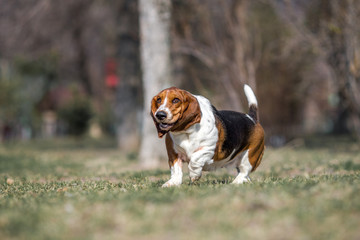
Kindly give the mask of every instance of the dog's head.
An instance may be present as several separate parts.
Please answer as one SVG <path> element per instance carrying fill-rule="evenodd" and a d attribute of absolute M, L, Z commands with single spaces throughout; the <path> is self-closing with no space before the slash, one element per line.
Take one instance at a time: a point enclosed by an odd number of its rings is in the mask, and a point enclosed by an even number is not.
<path fill-rule="evenodd" d="M 194 124 L 199 123 L 201 119 L 201 113 L 199 104 L 197 100 L 193 95 L 186 91 L 175 87 L 171 87 L 163 90 L 152 99 L 151 106 L 151 115 L 153 119 L 158 132 L 158 135 L 161 139 L 168 131 L 181 131 L 185 130 Z"/>

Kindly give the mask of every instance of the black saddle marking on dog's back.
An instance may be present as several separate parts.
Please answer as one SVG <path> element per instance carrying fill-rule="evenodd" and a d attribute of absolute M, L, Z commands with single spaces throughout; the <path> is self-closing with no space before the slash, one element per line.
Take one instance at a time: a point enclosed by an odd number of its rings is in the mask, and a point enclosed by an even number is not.
<path fill-rule="evenodd" d="M 219 119 L 225 131 L 225 139 L 221 148 L 226 154 L 228 157 L 235 149 L 235 151 L 229 159 L 233 159 L 241 150 L 245 148 L 248 143 L 249 137 L 255 123 L 246 114 L 238 112 L 225 110 L 223 111 L 219 111 L 213 106 L 213 110 L 215 117 Z"/>

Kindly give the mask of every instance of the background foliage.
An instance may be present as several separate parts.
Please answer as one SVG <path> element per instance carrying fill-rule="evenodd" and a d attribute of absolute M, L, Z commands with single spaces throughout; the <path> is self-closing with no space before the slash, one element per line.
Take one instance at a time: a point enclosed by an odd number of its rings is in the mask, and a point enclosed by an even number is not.
<path fill-rule="evenodd" d="M 267 133 L 269 144 L 281 144 L 296 136 L 318 133 L 334 133 L 359 135 L 359 33 L 356 23 L 359 19 L 359 3 L 353 0 L 313 1 L 251 1 L 231 0 L 221 1 L 213 0 L 204 2 L 196 1 L 172 1 L 171 37 L 173 84 L 209 98 L 219 108 L 223 108 L 246 111 L 246 101 L 243 96 L 242 85 L 247 82 L 255 89 L 259 100 L 261 120 Z M 143 93 L 140 68 L 138 2 L 129 0 L 114 0 L 110 1 L 86 0 L 59 3 L 42 0 L 21 2 L 1 0 L 0 35 L 1 83 L 3 92 L 14 93 L 10 98 L 2 93 L 1 107 L 2 115 L 13 119 L 20 114 L 22 121 L 12 121 L 13 129 L 29 128 L 33 136 L 41 136 L 42 113 L 49 110 L 57 112 L 67 100 L 71 88 L 75 83 L 90 101 L 95 114 L 93 119 L 101 119 L 103 106 L 109 106 L 113 115 L 103 128 L 112 135 L 117 134 L 119 146 L 125 149 L 138 149 L 140 138 L 141 112 L 143 108 Z M 106 87 L 107 63 L 115 59 L 116 73 L 121 82 L 114 88 Z M 1 125 L 6 126 L 7 119 L 2 116 Z"/>

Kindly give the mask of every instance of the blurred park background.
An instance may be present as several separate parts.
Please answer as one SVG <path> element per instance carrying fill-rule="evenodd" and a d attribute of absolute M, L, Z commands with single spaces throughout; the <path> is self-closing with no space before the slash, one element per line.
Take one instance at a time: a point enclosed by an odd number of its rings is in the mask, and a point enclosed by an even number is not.
<path fill-rule="evenodd" d="M 71 136 L 114 139 L 118 148 L 125 152 L 141 153 L 146 148 L 154 152 L 150 142 L 157 144 L 155 127 L 151 125 L 148 105 L 153 95 L 168 86 L 176 86 L 206 97 L 218 108 L 247 112 L 247 103 L 243 93 L 243 84 L 247 83 L 253 88 L 258 98 L 261 122 L 267 134 L 267 144 L 276 147 L 283 146 L 294 138 L 315 135 L 349 135 L 355 139 L 360 137 L 360 2 L 355 0 L 207 0 L 161 0 L 155 1 L 139 0 L 80 0 L 74 1 L 22 0 L 0 0 L 0 142 L 20 140 L 45 139 Z"/>
<path fill-rule="evenodd" d="M 0 0 L 0 239 L 220 239 L 360 239 L 360 147 L 360 0 L 50 0 Z M 206 97 L 219 109 L 247 111 L 247 103 L 242 88 L 246 82 L 255 92 L 259 103 L 260 121 L 265 130 L 267 148 L 261 165 L 251 176 L 253 183 L 239 186 L 230 185 L 237 171 L 219 171 L 205 174 L 197 184 L 190 185 L 188 171 L 184 171 L 184 182 L 180 188 L 161 188 L 170 175 L 165 157 L 164 139 L 158 139 L 155 127 L 149 114 L 151 98 L 165 87 L 176 86 Z"/>

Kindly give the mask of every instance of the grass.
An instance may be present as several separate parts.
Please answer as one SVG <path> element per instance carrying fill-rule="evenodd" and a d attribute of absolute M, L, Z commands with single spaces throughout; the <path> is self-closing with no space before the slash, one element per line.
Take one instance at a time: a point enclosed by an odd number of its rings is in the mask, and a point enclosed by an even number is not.
<path fill-rule="evenodd" d="M 157 170 L 140 170 L 132 154 L 126 156 L 114 148 L 115 144 L 110 141 L 100 143 L 71 140 L 58 140 L 42 142 L 20 143 L 0 147 L 0 239 L 240 239 L 360 239 L 360 159 L 359 144 L 346 138 L 322 138 L 296 141 L 284 148 L 278 149 L 268 148 L 259 169 L 251 175 L 253 183 L 240 186 L 229 185 L 234 177 L 232 172 L 220 171 L 204 175 L 200 182 L 191 186 L 186 173 L 182 187 L 166 189 L 159 188 L 170 176 L 165 163 Z"/>

